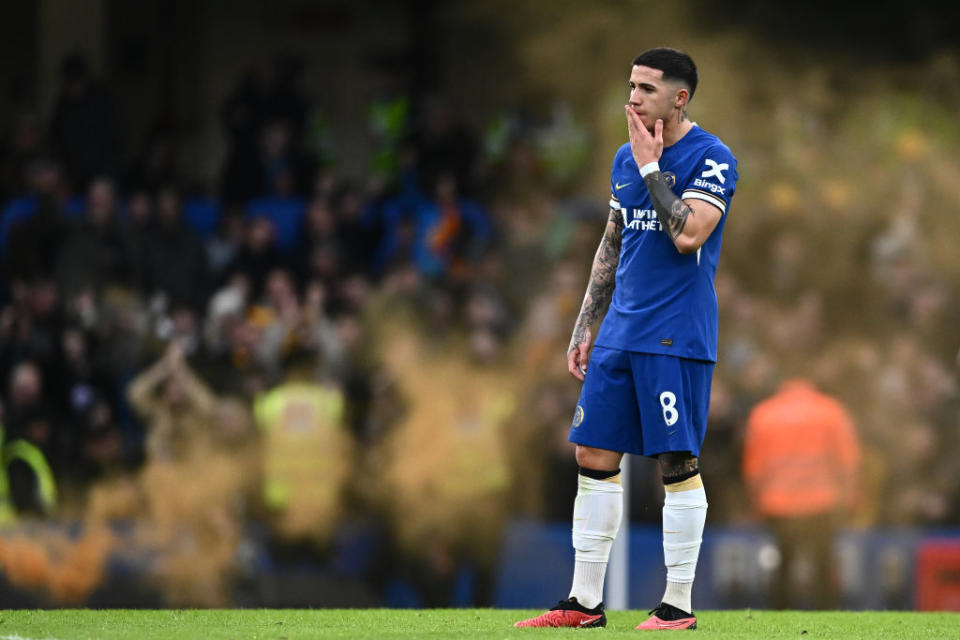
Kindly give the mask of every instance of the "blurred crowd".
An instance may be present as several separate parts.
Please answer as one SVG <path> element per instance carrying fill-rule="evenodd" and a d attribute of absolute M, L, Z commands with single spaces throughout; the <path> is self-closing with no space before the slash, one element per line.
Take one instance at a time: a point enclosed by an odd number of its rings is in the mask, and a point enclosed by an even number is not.
<path fill-rule="evenodd" d="M 50 463 L 48 472 L 20 459 L 9 463 L 8 521 L 31 513 L 104 523 L 127 519 L 144 524 L 141 543 L 165 558 L 155 571 L 175 602 L 223 603 L 246 522 L 266 522 L 278 548 L 308 545 L 328 551 L 344 521 L 372 519 L 385 524 L 387 544 L 408 561 L 416 585 L 441 605 L 461 560 L 475 557 L 488 588 L 511 481 L 508 441 L 500 436 L 520 399 L 501 374 L 517 377 L 505 356 L 533 286 L 572 237 L 567 223 L 556 233 L 541 233 L 555 215 L 548 201 L 502 196 L 545 182 L 532 148 L 540 129 L 556 138 L 556 127 L 535 125 L 513 116 L 500 119 L 486 138 L 465 125 L 442 95 L 388 97 L 371 105 L 368 130 L 377 150 L 363 181 L 343 179 L 324 147 L 316 110 L 300 86 L 302 69 L 295 57 L 283 55 L 251 69 L 224 101 L 220 114 L 228 149 L 216 188 L 204 190 L 179 170 L 175 129 L 158 126 L 129 163 L 108 85 L 92 74 L 81 56 L 71 55 L 63 62 L 60 94 L 49 123 L 25 113 L 16 120 L 2 150 L 0 265 L 3 273 L 0 351 L 4 442 L 28 442 Z M 225 576 L 219 585 L 196 582 L 197 560 L 216 564 L 208 574 Z M 55 507 L 37 489 L 51 473 L 60 492 Z"/>
<path fill-rule="evenodd" d="M 26 112 L 10 124 L 0 152 L 0 301 L 0 377 L 4 443 L 27 441 L 44 454 L 57 485 L 57 515 L 99 523 L 127 520 L 145 523 L 136 543 L 157 551 L 156 575 L 172 603 L 230 603 L 247 523 L 265 522 L 277 548 L 330 552 L 344 527 L 371 522 L 390 559 L 371 559 L 368 580 L 383 592 L 398 576 L 415 585 L 424 604 L 446 605 L 459 566 L 475 566 L 480 602 L 487 602 L 503 521 L 513 515 L 566 521 L 576 488 L 575 465 L 566 433 L 579 388 L 562 363 L 605 216 L 603 192 L 586 201 L 573 196 L 586 161 L 586 134 L 565 108 L 548 114 L 502 113 L 484 131 L 468 125 L 443 95 L 392 95 L 371 103 L 366 123 L 375 152 L 360 180 L 339 176 L 326 122 L 302 86 L 303 61 L 284 55 L 253 68 L 224 100 L 219 115 L 228 149 L 215 187 L 181 171 L 175 126 L 156 126 L 135 154 L 119 128 L 111 92 L 77 54 L 64 60 L 59 97 L 49 120 Z M 745 207 L 735 202 L 717 286 L 721 312 L 721 346 L 703 466 L 711 490 L 711 523 L 753 519 L 740 471 L 747 414 L 786 377 L 806 376 L 847 405 L 864 450 L 854 520 L 860 524 L 957 522 L 958 467 L 951 461 L 960 433 L 955 372 L 957 289 L 922 258 L 922 188 L 908 175 L 896 211 L 867 233 L 801 214 L 796 189 L 771 180 L 766 195 L 744 193 Z M 54 516 L 54 508 L 41 497 L 38 465 L 4 457 L 13 513 Z M 633 518 L 660 521 L 656 469 L 641 466 L 633 476 Z M 818 253 L 821 247 L 850 246 L 855 267 L 833 271 Z M 843 210 L 852 196 L 838 182 L 824 206 Z"/>

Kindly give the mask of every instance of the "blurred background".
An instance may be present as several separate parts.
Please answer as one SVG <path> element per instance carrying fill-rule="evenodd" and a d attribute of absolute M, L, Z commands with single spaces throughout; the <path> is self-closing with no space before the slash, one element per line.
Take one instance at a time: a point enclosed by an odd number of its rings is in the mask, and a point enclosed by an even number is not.
<path fill-rule="evenodd" d="M 566 371 L 565 351 L 605 220 L 610 162 L 626 135 L 622 111 L 632 56 L 660 44 L 687 50 L 702 77 L 689 116 L 731 146 L 741 171 L 716 284 L 721 314 L 720 347 L 702 466 L 711 506 L 694 597 L 699 608 L 752 606 L 960 609 L 960 405 L 956 362 L 960 305 L 960 56 L 955 31 L 960 8 L 917 0 L 906 13 L 895 3 L 639 2 L 248 0 L 40 0 L 6 2 L 0 29 L 0 316 L 0 600 L 14 607 L 546 606 L 566 592 L 573 561 L 568 531 L 577 470 L 566 435 L 580 386 Z M 630 607 L 650 607 L 663 585 L 657 465 L 636 459 L 631 474 Z M 820 484 L 768 496 L 759 480 L 781 469 Z"/>

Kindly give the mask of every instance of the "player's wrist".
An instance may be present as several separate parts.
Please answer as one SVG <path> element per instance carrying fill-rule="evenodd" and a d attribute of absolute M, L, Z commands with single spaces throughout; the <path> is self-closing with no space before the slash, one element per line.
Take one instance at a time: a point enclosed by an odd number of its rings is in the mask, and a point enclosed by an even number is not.
<path fill-rule="evenodd" d="M 646 178 L 650 174 L 656 172 L 660 172 L 660 168 L 658 162 L 655 160 L 646 163 L 642 165 L 640 165 L 639 172 L 642 178 Z"/>

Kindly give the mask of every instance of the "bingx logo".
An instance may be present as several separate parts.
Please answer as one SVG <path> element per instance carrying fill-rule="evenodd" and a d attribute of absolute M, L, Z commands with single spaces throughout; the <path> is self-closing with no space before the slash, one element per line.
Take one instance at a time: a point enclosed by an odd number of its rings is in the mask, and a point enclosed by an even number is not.
<path fill-rule="evenodd" d="M 720 164 L 710 159 L 705 159 L 705 163 L 710 168 L 703 171 L 701 175 L 702 178 L 707 178 L 716 176 L 722 184 L 725 183 L 725 178 L 722 172 L 729 169 L 729 163 L 724 163 Z"/>

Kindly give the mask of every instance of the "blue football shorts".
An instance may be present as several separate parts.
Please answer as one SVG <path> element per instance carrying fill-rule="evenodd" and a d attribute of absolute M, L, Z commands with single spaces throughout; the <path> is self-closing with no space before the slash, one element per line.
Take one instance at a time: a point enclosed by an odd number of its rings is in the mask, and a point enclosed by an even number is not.
<path fill-rule="evenodd" d="M 632 352 L 595 346 L 588 364 L 587 372 L 568 439 L 577 444 L 619 452 L 650 456 L 665 452 L 688 451 L 698 456 L 705 436 L 714 363 L 664 355 Z"/>

